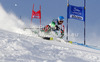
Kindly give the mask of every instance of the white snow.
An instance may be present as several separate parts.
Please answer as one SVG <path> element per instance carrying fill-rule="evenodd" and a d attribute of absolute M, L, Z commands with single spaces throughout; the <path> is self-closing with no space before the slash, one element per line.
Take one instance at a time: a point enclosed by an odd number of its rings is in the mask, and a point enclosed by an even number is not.
<path fill-rule="evenodd" d="M 35 34 L 30 33 L 30 31 L 26 31 L 26 32 L 21 28 L 25 27 L 24 23 L 13 14 L 12 13 L 8 13 L 3 9 L 1 5 L 0 6 L 0 13 L 1 11 L 0 16 L 0 62 L 100 62 L 100 50 L 96 50 L 81 46 L 75 45 L 68 43 L 64 42 L 64 40 L 58 39 L 62 41 L 60 42 L 56 40 L 48 41 L 36 36 Z M 23 34 L 27 33 L 26 34 L 26 35 Z M 28 33 L 30 34 L 27 34 Z"/>
<path fill-rule="evenodd" d="M 22 21 L 23 20 L 21 20 L 14 14 L 10 12 L 6 12 L 1 5 L 0 3 L 0 29 L 6 30 L 12 32 L 19 33 L 23 33 L 25 32 L 21 29 L 26 26 L 24 24 Z"/>
<path fill-rule="evenodd" d="M 95 50 L 84 47 L 71 44 L 62 42 L 59 42 L 55 40 L 54 41 L 50 41 L 44 40 L 41 38 L 33 36 L 27 36 L 15 33 L 9 32 L 2 30 L 0 30 L 0 62 L 100 62 L 100 52 L 99 50 Z"/>

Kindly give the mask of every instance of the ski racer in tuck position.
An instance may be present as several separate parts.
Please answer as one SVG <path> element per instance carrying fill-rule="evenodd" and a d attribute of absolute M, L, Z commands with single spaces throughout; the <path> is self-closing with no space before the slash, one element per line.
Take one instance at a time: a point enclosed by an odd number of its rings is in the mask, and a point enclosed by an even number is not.
<path fill-rule="evenodd" d="M 64 17 L 63 16 L 59 16 L 58 19 L 53 19 L 53 21 L 48 25 L 47 25 L 43 28 L 44 32 L 50 33 L 48 32 L 53 31 L 57 34 L 55 35 L 58 35 L 58 32 L 56 31 L 60 31 L 60 38 L 63 38 L 64 34 L 64 25 L 62 25 L 64 21 Z"/>

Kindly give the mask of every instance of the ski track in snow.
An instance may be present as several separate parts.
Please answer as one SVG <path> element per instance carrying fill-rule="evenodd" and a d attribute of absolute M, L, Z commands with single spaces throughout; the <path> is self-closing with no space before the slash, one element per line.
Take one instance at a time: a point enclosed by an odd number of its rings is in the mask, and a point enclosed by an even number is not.
<path fill-rule="evenodd" d="M 38 37 L 32 36 L 27 36 L 19 34 L 9 32 L 2 30 L 0 30 L 0 62 L 100 62 L 100 51 L 91 49 L 85 47 L 74 45 L 67 43 L 55 41 L 50 41 L 44 40 Z"/>

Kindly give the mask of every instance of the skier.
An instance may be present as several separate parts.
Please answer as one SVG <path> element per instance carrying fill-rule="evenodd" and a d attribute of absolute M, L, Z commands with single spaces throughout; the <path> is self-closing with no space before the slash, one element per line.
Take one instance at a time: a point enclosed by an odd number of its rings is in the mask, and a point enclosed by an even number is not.
<path fill-rule="evenodd" d="M 58 32 L 56 31 L 60 31 L 61 33 L 60 39 L 61 38 L 63 38 L 64 34 L 64 24 L 62 27 L 62 25 L 64 21 L 64 17 L 63 16 L 59 16 L 58 19 L 53 19 L 53 20 L 50 24 L 45 26 L 43 29 L 45 32 L 50 32 L 51 30 L 54 31 L 58 36 Z M 62 28 L 63 26 L 63 30 Z"/>

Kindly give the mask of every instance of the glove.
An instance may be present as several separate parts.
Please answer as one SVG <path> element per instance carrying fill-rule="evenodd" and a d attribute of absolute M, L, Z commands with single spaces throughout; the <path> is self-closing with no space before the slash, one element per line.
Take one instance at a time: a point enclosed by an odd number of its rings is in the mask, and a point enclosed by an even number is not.
<path fill-rule="evenodd" d="M 59 30 L 60 29 L 56 24 L 55 29 L 55 30 Z"/>

